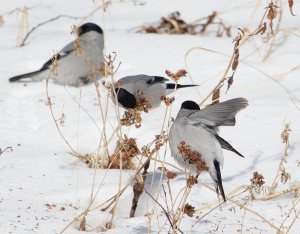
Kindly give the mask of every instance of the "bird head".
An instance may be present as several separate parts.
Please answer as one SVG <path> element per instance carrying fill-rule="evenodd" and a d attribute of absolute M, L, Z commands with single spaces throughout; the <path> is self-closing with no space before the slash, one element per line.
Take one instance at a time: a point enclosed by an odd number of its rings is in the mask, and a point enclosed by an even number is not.
<path fill-rule="evenodd" d="M 186 101 L 184 101 L 181 106 L 181 109 L 194 110 L 200 110 L 200 107 L 199 106 L 196 102 L 188 100 Z"/>
<path fill-rule="evenodd" d="M 97 32 L 100 34 L 103 34 L 103 30 L 96 24 L 88 22 L 89 23 L 86 23 L 80 26 L 79 29 L 79 36 L 83 35 L 84 34 L 92 31 Z"/>

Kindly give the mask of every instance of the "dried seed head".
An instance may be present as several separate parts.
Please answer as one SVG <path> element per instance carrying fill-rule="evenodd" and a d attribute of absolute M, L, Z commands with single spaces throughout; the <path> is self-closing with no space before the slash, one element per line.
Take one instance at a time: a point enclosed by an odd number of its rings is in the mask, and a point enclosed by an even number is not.
<path fill-rule="evenodd" d="M 177 174 L 171 171 L 167 170 L 166 171 L 166 175 L 168 179 L 169 180 L 170 180 L 174 179 L 177 175 Z"/>
<path fill-rule="evenodd" d="M 141 149 L 141 153 L 143 156 L 150 157 L 151 153 L 150 148 L 147 146 L 143 146 Z"/>
<path fill-rule="evenodd" d="M 187 73 L 186 70 L 182 69 L 180 70 L 179 70 L 175 73 L 170 72 L 172 71 L 166 70 L 165 72 L 168 77 L 176 82 L 181 78 L 186 76 Z"/>
<path fill-rule="evenodd" d="M 136 143 L 136 139 L 132 138 L 127 138 L 126 134 L 123 140 L 122 138 L 122 141 L 118 141 L 113 155 L 110 156 L 110 161 L 112 165 L 111 168 L 114 168 L 121 169 L 121 167 L 124 169 L 133 169 L 134 167 L 133 162 L 132 164 L 132 159 L 140 153 Z M 122 161 L 122 164 L 120 164 L 120 161 Z"/>
<path fill-rule="evenodd" d="M 194 209 L 196 208 L 191 205 L 187 203 L 186 202 L 184 209 L 184 213 L 188 215 L 189 217 L 193 217 L 194 214 L 196 210 Z"/>
<path fill-rule="evenodd" d="M 155 148 L 158 150 L 165 144 L 168 139 L 168 135 L 164 130 L 160 135 L 156 135 L 155 138 Z"/>
<path fill-rule="evenodd" d="M 123 117 L 120 121 L 121 121 L 121 125 L 130 126 L 134 124 L 136 128 L 137 128 L 141 127 L 142 117 L 141 118 L 141 113 L 142 111 L 146 113 L 148 113 L 149 109 L 151 109 L 152 106 L 150 102 L 151 99 L 149 97 L 142 95 L 144 94 L 140 91 L 138 91 L 136 97 L 137 103 L 135 108 L 125 111 Z"/>
<path fill-rule="evenodd" d="M 138 90 L 137 93 L 137 104 L 135 108 L 136 109 L 139 111 L 144 111 L 142 112 L 148 113 L 149 109 L 153 108 L 152 107 L 151 102 L 151 98 L 147 96 L 144 95 L 142 91 Z"/>
<path fill-rule="evenodd" d="M 255 188 L 261 188 L 263 184 L 265 184 L 264 178 L 263 175 L 259 174 L 256 170 L 253 174 L 253 176 L 250 180 L 251 182 L 251 186 Z"/>
<path fill-rule="evenodd" d="M 136 125 L 134 126 L 137 128 L 141 127 L 141 124 L 142 120 L 141 115 L 139 111 L 135 109 L 130 109 L 127 111 L 125 111 L 123 117 L 120 121 L 121 125 L 126 126 Z"/>
<path fill-rule="evenodd" d="M 191 150 L 191 147 L 186 142 L 182 141 L 178 147 L 178 150 L 180 154 L 184 157 L 184 161 L 186 161 L 190 164 L 191 164 L 195 165 L 198 173 L 199 173 L 203 171 L 208 171 L 209 169 L 206 163 L 202 158 L 201 154 L 199 152 Z"/>
<path fill-rule="evenodd" d="M 164 96 L 162 96 L 161 95 L 160 100 L 164 102 L 166 106 L 169 106 L 174 102 L 175 98 L 176 97 L 169 97 L 171 98 Z"/>
<path fill-rule="evenodd" d="M 187 187 L 191 188 L 192 186 L 198 183 L 197 178 L 194 176 L 190 176 L 188 177 L 186 183 L 187 181 Z"/>

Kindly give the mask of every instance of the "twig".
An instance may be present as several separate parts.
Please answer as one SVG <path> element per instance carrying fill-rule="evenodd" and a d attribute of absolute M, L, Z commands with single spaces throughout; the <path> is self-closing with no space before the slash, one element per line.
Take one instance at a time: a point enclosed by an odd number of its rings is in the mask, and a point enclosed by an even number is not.
<path fill-rule="evenodd" d="M 60 18 L 65 17 L 63 18 L 78 19 L 83 19 L 83 17 L 77 17 L 65 15 L 59 15 L 55 17 L 38 24 L 35 26 L 29 31 L 21 42 L 19 46 L 21 47 L 24 46 L 26 41 L 32 32 L 43 25 L 59 19 Z"/>
<path fill-rule="evenodd" d="M 13 150 L 11 146 L 8 147 L 6 147 L 3 151 L 0 147 L 0 156 L 6 151 L 11 150 L 12 151 Z"/>
<path fill-rule="evenodd" d="M 251 209 L 240 203 L 239 202 L 232 199 L 227 199 L 229 200 L 241 208 L 246 210 L 251 213 L 259 217 L 260 219 L 268 224 L 269 224 L 269 226 L 275 229 L 277 230 L 275 231 L 279 231 L 279 228 L 277 227 L 268 220 L 263 216 L 257 212 Z"/>
<path fill-rule="evenodd" d="M 160 206 L 160 207 L 163 211 L 169 222 L 173 230 L 174 230 L 174 227 L 171 219 L 168 213 L 164 207 L 150 194 L 147 190 L 145 190 L 145 194 L 146 192 L 156 204 Z M 178 227 L 178 229 L 176 228 L 179 232 L 183 234 L 183 233 Z"/>

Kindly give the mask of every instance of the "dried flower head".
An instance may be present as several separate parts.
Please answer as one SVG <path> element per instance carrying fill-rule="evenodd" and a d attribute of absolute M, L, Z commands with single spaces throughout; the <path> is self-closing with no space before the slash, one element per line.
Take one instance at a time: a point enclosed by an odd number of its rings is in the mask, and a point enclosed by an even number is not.
<path fill-rule="evenodd" d="M 167 171 L 165 172 L 168 179 L 169 180 L 170 180 L 174 179 L 177 175 L 177 174 L 169 170 L 165 170 Z"/>
<path fill-rule="evenodd" d="M 146 113 L 148 113 L 149 109 L 151 109 L 152 106 L 150 102 L 151 101 L 150 97 L 143 95 L 143 92 L 139 91 L 138 90 L 136 98 L 137 102 L 135 108 L 125 111 L 122 119 L 121 120 L 121 125 L 130 126 L 134 124 L 135 124 L 135 127 L 138 128 L 141 126 L 142 119 L 141 114 L 142 111 Z"/>
<path fill-rule="evenodd" d="M 135 108 L 136 109 L 139 111 L 144 111 L 142 112 L 148 113 L 149 109 L 153 108 L 152 107 L 151 102 L 151 98 L 147 96 L 144 95 L 142 91 L 138 90 L 137 93 L 137 104 Z"/>
<path fill-rule="evenodd" d="M 174 102 L 175 98 L 176 97 L 170 97 L 170 98 L 165 96 L 161 96 L 160 100 L 164 102 L 166 106 L 169 106 Z"/>
<path fill-rule="evenodd" d="M 168 138 L 168 134 L 164 131 L 161 131 L 163 132 L 159 135 L 156 135 L 155 138 L 155 148 L 158 150 L 167 142 Z"/>
<path fill-rule="evenodd" d="M 251 181 L 251 186 L 254 188 L 261 188 L 263 185 L 264 183 L 265 185 L 264 176 L 260 174 L 256 171 L 253 173 L 253 177 L 249 180 Z"/>
<path fill-rule="evenodd" d="M 178 147 L 178 150 L 180 154 L 184 157 L 184 161 L 188 161 L 190 165 L 191 164 L 195 165 L 197 170 L 197 173 L 199 173 L 203 171 L 208 171 L 209 169 L 206 163 L 202 158 L 201 154 L 199 152 L 191 150 L 191 147 L 186 142 L 182 141 Z"/>
<path fill-rule="evenodd" d="M 179 70 L 175 73 L 170 72 L 172 71 L 166 70 L 165 72 L 168 77 L 176 82 L 181 78 L 186 76 L 187 72 L 186 70 L 182 69 L 180 70 Z"/>
<path fill-rule="evenodd" d="M 187 187 L 191 188 L 193 185 L 198 183 L 197 178 L 194 176 L 192 175 L 188 177 L 186 183 L 187 183 Z"/>
<path fill-rule="evenodd" d="M 188 215 L 189 217 L 193 217 L 194 214 L 196 210 L 194 209 L 196 208 L 191 205 L 187 203 L 186 202 L 184 209 L 184 213 Z"/>
<path fill-rule="evenodd" d="M 134 109 L 130 109 L 126 111 L 125 110 L 123 117 L 120 121 L 121 125 L 126 126 L 136 125 L 134 126 L 137 128 L 141 127 L 141 125 L 142 119 L 141 114 L 138 110 Z"/>
<path fill-rule="evenodd" d="M 127 138 L 126 134 L 123 140 L 122 138 L 122 141 L 118 141 L 113 155 L 110 156 L 110 161 L 112 165 L 111 168 L 115 168 L 119 169 L 123 168 L 124 169 L 133 169 L 134 167 L 132 162 L 132 158 L 133 158 L 140 153 L 136 143 L 136 139 L 132 138 Z"/>

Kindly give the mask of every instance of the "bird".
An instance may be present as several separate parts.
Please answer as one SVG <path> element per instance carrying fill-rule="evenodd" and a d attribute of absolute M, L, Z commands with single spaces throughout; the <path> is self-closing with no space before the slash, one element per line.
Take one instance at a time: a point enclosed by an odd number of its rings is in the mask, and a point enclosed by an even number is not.
<path fill-rule="evenodd" d="M 120 106 L 127 110 L 132 109 L 136 107 L 138 103 L 140 94 L 145 97 L 149 100 L 150 108 L 148 109 L 153 109 L 159 107 L 161 102 L 161 97 L 166 96 L 174 91 L 175 87 L 178 89 L 199 86 L 194 84 L 184 85 L 172 83 L 165 83 L 170 80 L 161 76 L 153 76 L 142 74 L 137 75 L 127 76 L 120 79 L 116 82 L 114 86 L 114 90 L 112 90 L 112 99 L 115 104 L 116 102 L 115 94 L 116 92 L 118 102 Z"/>
<path fill-rule="evenodd" d="M 199 105 L 191 100 L 184 101 L 175 119 L 170 128 L 169 135 L 169 144 L 171 155 L 179 165 L 191 172 L 196 174 L 196 179 L 202 171 L 207 171 L 212 179 L 214 183 L 217 195 L 221 195 L 225 203 L 226 201 L 225 193 L 223 187 L 220 167 L 223 167 L 224 158 L 223 155 L 222 148 L 233 152 L 241 157 L 245 157 L 240 153 L 224 139 L 218 135 L 218 126 L 234 126 L 236 122 L 235 115 L 241 110 L 248 106 L 248 101 L 244 98 L 235 98 L 212 105 L 210 105 L 200 110 Z"/>
<path fill-rule="evenodd" d="M 54 80 L 54 82 L 61 85 L 80 86 L 91 82 L 98 78 L 101 64 L 104 60 L 103 50 L 104 48 L 104 36 L 102 28 L 94 23 L 89 22 L 82 25 L 78 28 L 78 38 L 71 42 L 61 49 L 57 55 L 55 55 L 45 63 L 39 70 L 19 75 L 9 78 L 9 82 L 23 81 L 27 79 L 34 82 L 44 80 L 48 78 L 51 71 L 52 62 L 55 56 L 57 60 L 57 75 L 51 74 L 50 78 Z"/>

